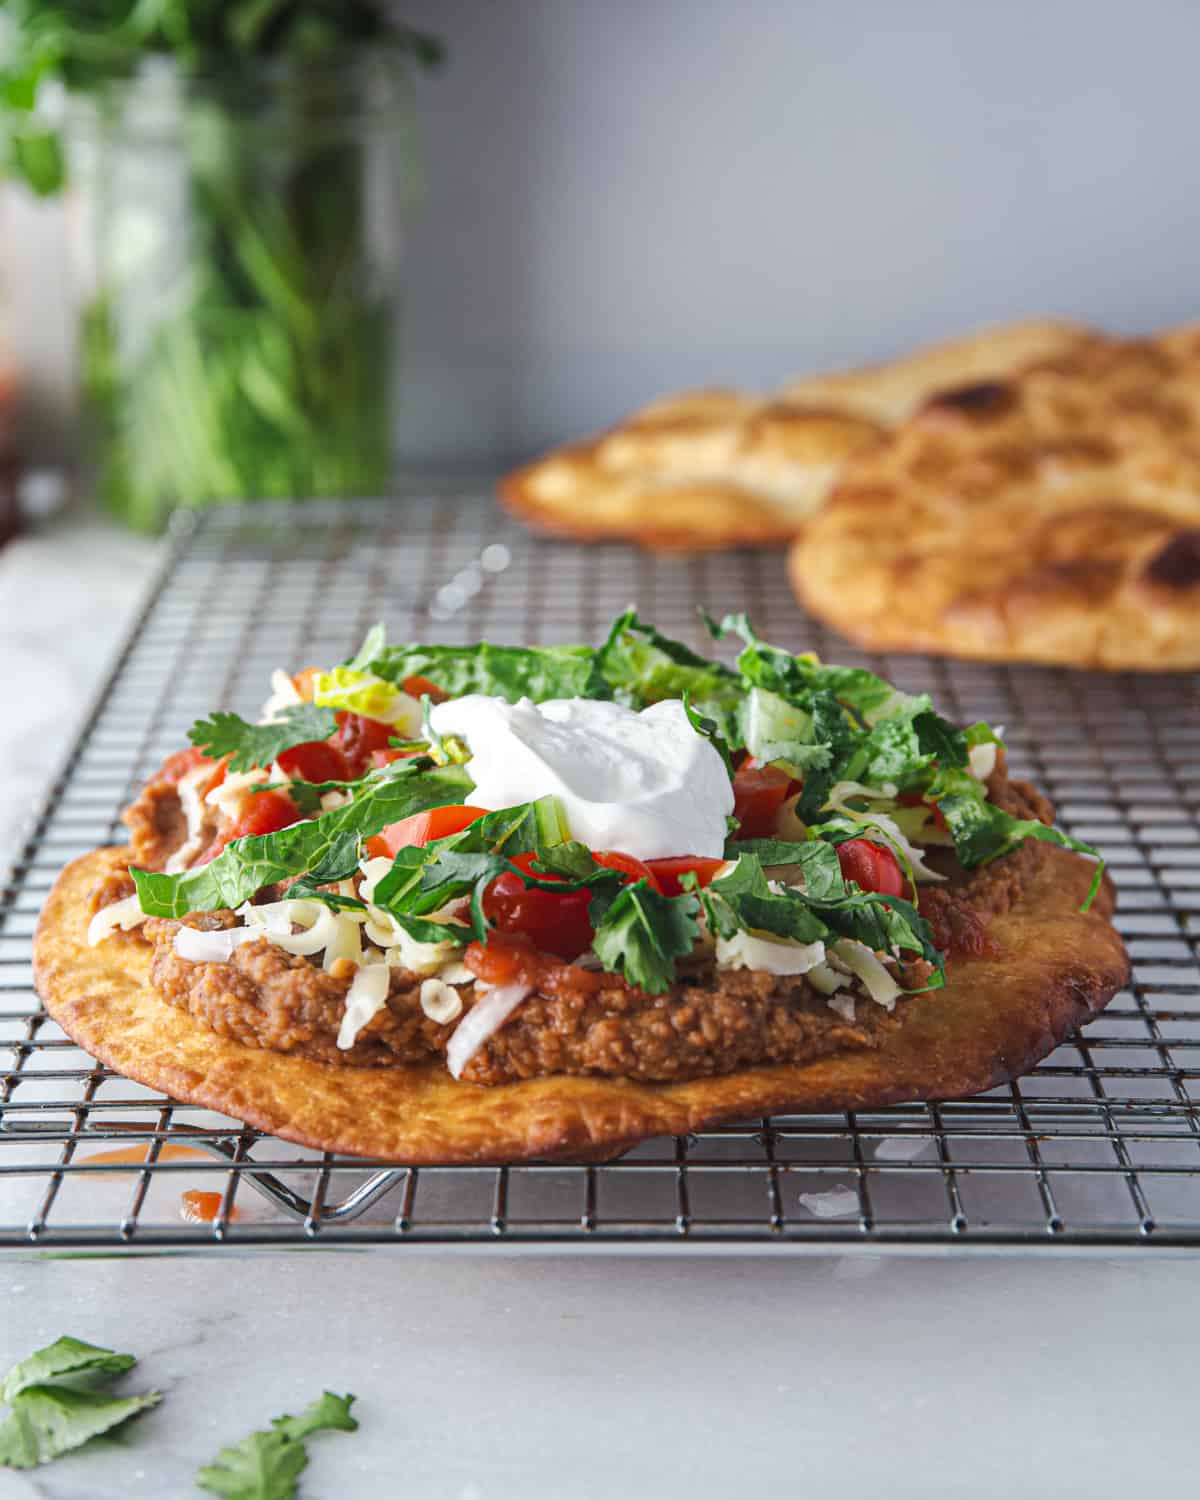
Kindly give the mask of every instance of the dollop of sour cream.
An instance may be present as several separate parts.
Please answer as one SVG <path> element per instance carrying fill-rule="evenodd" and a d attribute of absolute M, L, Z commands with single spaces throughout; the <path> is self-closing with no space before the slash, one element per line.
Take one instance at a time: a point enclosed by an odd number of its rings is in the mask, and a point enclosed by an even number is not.
<path fill-rule="evenodd" d="M 732 787 L 719 753 L 692 727 L 681 701 L 665 700 L 639 712 L 611 702 L 577 698 L 534 703 L 526 698 L 515 704 L 485 695 L 469 695 L 434 706 L 429 719 L 436 733 L 464 738 L 472 754 L 466 768 L 475 784 L 469 803 L 494 811 L 553 795 L 560 799 L 571 835 L 595 849 L 618 850 L 644 860 L 689 854 L 715 858 L 723 855 L 727 819 L 734 807 Z"/>

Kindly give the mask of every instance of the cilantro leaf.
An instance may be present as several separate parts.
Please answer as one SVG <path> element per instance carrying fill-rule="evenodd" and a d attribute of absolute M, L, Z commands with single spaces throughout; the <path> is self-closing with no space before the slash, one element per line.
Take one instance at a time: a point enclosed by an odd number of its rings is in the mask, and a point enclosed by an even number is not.
<path fill-rule="evenodd" d="M 291 876 L 307 874 L 313 884 L 331 883 L 356 873 L 363 841 L 390 824 L 429 808 L 463 801 L 472 784 L 462 767 L 434 767 L 426 757 L 393 763 L 360 783 L 354 802 L 273 833 L 234 840 L 210 863 L 175 875 L 131 869 L 141 906 L 148 915 L 179 918 L 191 912 L 237 907 L 264 886 Z"/>
<path fill-rule="evenodd" d="M 653 890 L 644 879 L 624 887 L 612 898 L 604 891 L 593 900 L 590 912 L 594 926 L 593 949 L 607 970 L 622 973 L 627 981 L 653 995 L 668 990 L 674 977 L 674 960 L 690 954 L 700 933 L 696 917 L 700 906 L 694 894 L 666 897 Z"/>
<path fill-rule="evenodd" d="M 386 647 L 365 664 L 376 675 L 396 685 L 413 676 L 425 677 L 451 698 L 475 692 L 500 697 L 512 703 L 526 696 L 536 702 L 569 697 L 607 698 L 611 695 L 597 669 L 595 650 L 583 645 L 562 645 L 542 647 L 510 647 L 481 642 L 473 646 L 410 645 Z"/>
<path fill-rule="evenodd" d="M 778 892 L 772 892 L 759 859 L 751 854 L 739 858 L 734 868 L 711 883 L 701 894 L 710 929 L 716 936 L 727 939 L 740 930 L 767 932 L 780 938 L 808 944 L 823 939 L 829 930 L 797 891 L 789 886 Z"/>
<path fill-rule="evenodd" d="M 236 773 L 258 767 L 269 767 L 282 752 L 299 744 L 329 738 L 337 729 L 336 715 L 332 709 L 305 703 L 285 708 L 274 722 L 261 725 L 251 724 L 235 713 L 219 711 L 206 720 L 197 721 L 188 732 L 189 740 L 213 760 L 230 754 L 228 770 Z"/>
<path fill-rule="evenodd" d="M 297 1417 L 285 1416 L 274 1419 L 270 1429 L 254 1431 L 235 1446 L 222 1449 L 211 1464 L 200 1469 L 195 1477 L 198 1487 L 229 1500 L 294 1500 L 298 1478 L 309 1462 L 303 1439 L 320 1430 L 355 1431 L 358 1424 L 348 1411 L 355 1398 L 326 1392 Z"/>
<path fill-rule="evenodd" d="M 0 1427 L 0 1465 L 21 1469 L 46 1463 L 81 1446 L 95 1436 L 113 1429 L 139 1413 L 158 1404 L 162 1395 L 157 1392 L 122 1398 L 99 1391 L 74 1390 L 65 1385 L 29 1385 L 13 1403 L 9 1415 Z"/>
<path fill-rule="evenodd" d="M 116 1427 L 162 1400 L 159 1391 L 120 1398 L 99 1387 L 133 1367 L 137 1359 L 65 1336 L 12 1367 L 5 1378 L 1 1394 L 11 1410 L 0 1426 L 0 1465 L 26 1469 L 49 1461 L 82 1446 L 91 1438 Z"/>
<path fill-rule="evenodd" d="M 814 897 L 831 898 L 844 894 L 845 884 L 835 847 L 821 839 L 800 842 L 772 839 L 749 839 L 730 842 L 726 856 L 732 860 L 751 855 L 764 867 L 799 866 L 803 875 L 806 892 Z"/>
<path fill-rule="evenodd" d="M 121 1354 L 63 1335 L 52 1344 L 32 1354 L 9 1370 L 0 1389 L 0 1399 L 9 1404 L 26 1387 L 71 1377 L 99 1375 L 115 1376 L 126 1372 L 137 1364 L 136 1357 L 130 1354 Z"/>
<path fill-rule="evenodd" d="M 852 747 L 849 754 L 837 768 L 836 779 L 856 781 L 872 787 L 891 783 L 902 791 L 924 786 L 937 767 L 964 767 L 967 763 L 967 742 L 963 731 L 934 712 L 927 694 L 912 699 L 898 712 L 882 720 Z"/>

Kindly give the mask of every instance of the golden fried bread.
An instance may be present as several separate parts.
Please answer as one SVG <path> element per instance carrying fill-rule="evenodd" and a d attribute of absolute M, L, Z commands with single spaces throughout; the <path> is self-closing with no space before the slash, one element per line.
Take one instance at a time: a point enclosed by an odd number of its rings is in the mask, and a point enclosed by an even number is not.
<path fill-rule="evenodd" d="M 1200 324 L 1145 339 L 1120 339 L 1095 334 L 1007 379 L 984 381 L 934 396 L 883 444 L 848 463 L 828 504 L 793 547 L 789 569 L 799 598 L 814 613 L 868 650 L 933 652 L 981 659 L 1033 661 L 1112 670 L 1180 670 L 1200 667 Z"/>
<path fill-rule="evenodd" d="M 787 399 L 807 405 L 825 405 L 861 415 L 890 428 L 905 420 L 935 392 L 1006 375 L 1036 360 L 1057 356 L 1083 341 L 1090 331 L 1083 325 L 1066 320 L 1032 319 L 985 328 L 973 333 L 923 348 L 893 361 L 841 373 L 801 377 L 788 383 L 779 394 Z"/>
<path fill-rule="evenodd" d="M 1084 334 L 1076 325 L 1046 320 L 1003 327 L 924 350 L 886 366 L 795 381 L 773 396 L 762 397 L 731 390 L 698 390 L 658 400 L 636 412 L 605 434 L 555 450 L 504 478 L 500 497 L 511 513 L 539 529 L 578 540 L 630 540 L 656 548 L 690 550 L 777 543 L 792 538 L 823 503 L 846 460 L 879 442 L 889 427 L 937 388 L 1012 370 L 1030 358 L 1071 348 Z"/>
<path fill-rule="evenodd" d="M 58 879 L 40 919 L 34 947 L 35 979 L 49 1015 L 83 1048 L 127 1077 L 309 1147 L 410 1163 L 499 1163 L 535 1159 L 605 1159 L 648 1135 L 685 1132 L 723 1121 L 783 1112 L 857 1109 L 974 1093 L 1021 1075 L 1052 1050 L 1072 1029 L 1097 1013 L 1128 978 L 1128 960 L 1111 920 L 1114 899 L 1107 879 L 1088 913 L 1079 910 L 1093 875 L 1090 860 L 1039 842 L 1019 898 L 988 926 L 994 952 L 949 959 L 946 987 L 906 999 L 882 1046 L 840 1052 L 803 1065 L 754 1066 L 722 1076 L 656 1085 L 606 1077 L 554 1075 L 491 1088 L 455 1081 L 441 1062 L 386 1068 L 336 1066 L 292 1053 L 270 1052 L 218 1034 L 157 995 L 150 981 L 151 947 L 134 936 L 89 947 L 86 938 L 90 891 L 128 864 L 128 849 L 98 850 L 72 862 Z"/>

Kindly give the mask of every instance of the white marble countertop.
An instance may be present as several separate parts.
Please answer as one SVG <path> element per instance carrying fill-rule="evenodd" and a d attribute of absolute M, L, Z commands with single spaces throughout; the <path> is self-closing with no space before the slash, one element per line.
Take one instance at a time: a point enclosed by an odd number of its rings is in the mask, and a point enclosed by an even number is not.
<path fill-rule="evenodd" d="M 195 1495 L 191 1475 L 221 1447 L 328 1388 L 357 1392 L 360 1432 L 314 1439 L 301 1496 L 345 1500 L 668 1500 L 749 1495 L 978 1497 L 1163 1494 L 1195 1465 L 1192 1384 L 1200 1325 L 1194 1262 L 1184 1259 L 878 1258 L 509 1257 L 487 1249 L 438 1257 L 410 1250 L 110 1258 L 8 1256 L 0 1266 L 0 1369 L 63 1333 L 137 1353 L 142 1361 L 127 1387 L 162 1386 L 167 1400 L 123 1437 L 25 1476 L 0 1471 L 0 1500 L 166 1500 Z M 69 519 L 0 553 L 0 618 L 6 686 L 20 709 L 1 724 L 0 831 L 26 812 L 51 772 L 154 566 L 155 546 Z"/>

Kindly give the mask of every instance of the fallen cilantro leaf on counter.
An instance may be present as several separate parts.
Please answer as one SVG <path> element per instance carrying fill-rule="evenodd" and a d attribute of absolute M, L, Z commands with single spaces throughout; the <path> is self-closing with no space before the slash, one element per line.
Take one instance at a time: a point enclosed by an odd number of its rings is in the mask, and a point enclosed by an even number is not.
<path fill-rule="evenodd" d="M 269 768 L 281 753 L 299 744 L 328 739 L 337 729 L 335 710 L 308 703 L 289 706 L 271 723 L 259 725 L 251 724 L 235 713 L 220 711 L 194 724 L 189 731 L 189 740 L 213 760 L 230 755 L 228 770 L 232 773 L 244 772 L 256 767 Z"/>
<path fill-rule="evenodd" d="M 159 1391 L 121 1398 L 96 1387 L 130 1370 L 136 1363 L 135 1356 L 118 1353 L 65 1336 L 14 1366 L 6 1375 L 0 1392 L 11 1411 L 0 1427 L 0 1464 L 14 1468 L 29 1468 L 47 1462 L 84 1445 L 89 1439 L 116 1427 L 162 1400 Z"/>
<path fill-rule="evenodd" d="M 197 1486 L 228 1500 L 291 1500 L 296 1494 L 297 1479 L 309 1462 L 303 1439 L 320 1430 L 355 1431 L 358 1424 L 349 1411 L 354 1395 L 339 1396 L 327 1391 L 297 1417 L 285 1415 L 273 1420 L 270 1429 L 254 1431 L 235 1446 L 222 1449 L 213 1463 L 197 1471 Z"/>

